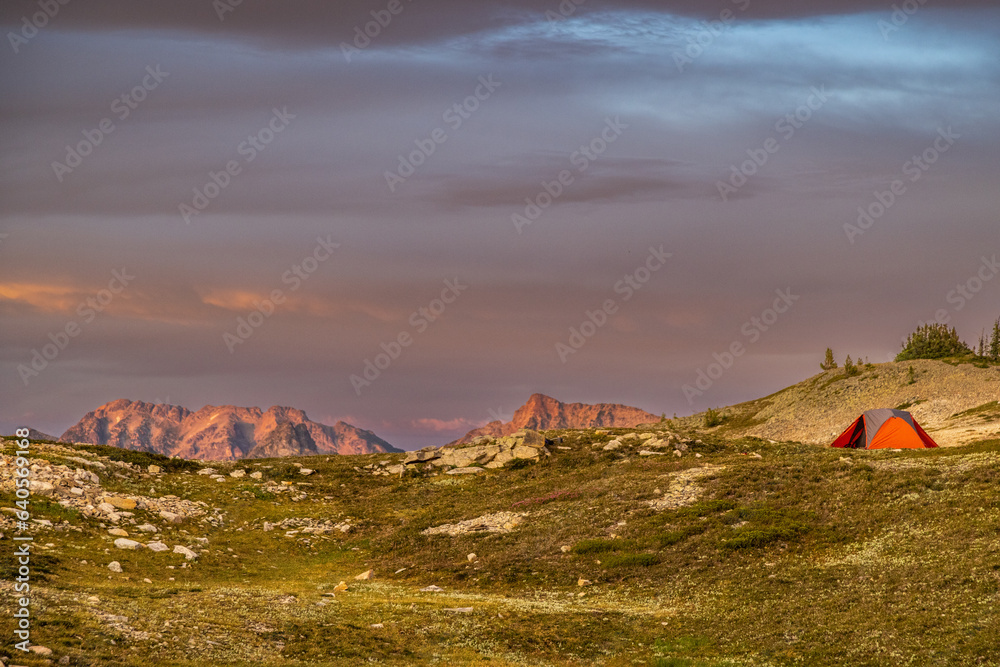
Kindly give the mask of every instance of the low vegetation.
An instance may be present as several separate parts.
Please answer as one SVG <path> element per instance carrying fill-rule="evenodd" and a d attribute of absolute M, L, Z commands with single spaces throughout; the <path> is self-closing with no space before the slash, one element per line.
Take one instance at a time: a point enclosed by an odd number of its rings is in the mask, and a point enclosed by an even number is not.
<path fill-rule="evenodd" d="M 564 665 L 1000 665 L 998 598 L 1000 591 L 1000 508 L 995 481 L 1000 471 L 1000 440 L 927 451 L 849 451 L 706 432 L 674 420 L 689 448 L 679 456 L 638 456 L 639 443 L 608 452 L 602 446 L 633 429 L 548 432 L 564 440 L 548 459 L 514 468 L 458 477 L 420 468 L 404 475 L 374 476 L 380 462 L 398 463 L 402 455 L 340 456 L 211 463 L 224 476 L 221 482 L 178 465 L 151 476 L 141 465 L 98 469 L 102 486 L 152 497 L 168 494 L 204 503 L 209 514 L 173 525 L 139 509 L 134 519 L 155 523 L 165 544 L 188 544 L 199 553 L 192 562 L 177 554 L 115 549 L 106 522 L 66 509 L 53 498 L 36 498 L 32 516 L 54 523 L 36 530 L 33 640 L 72 665 L 148 666 L 421 664 Z M 523 513 L 522 521 L 508 531 L 425 536 L 425 529 L 500 512 Z M 656 510 L 649 502 L 670 493 L 677 473 L 706 466 L 694 496 L 670 509 Z M 105 461 L 138 454 L 67 446 L 38 447 L 54 463 L 78 456 Z M 13 598 L 4 597 L 0 633 L 12 637 Z M 42 660 L 7 649 L 4 664 L 40 665 Z M 302 529 L 327 520 L 351 528 L 310 534 Z M 236 470 L 263 471 L 262 479 L 228 476 Z M 131 538 L 152 540 L 125 524 Z M 108 571 L 111 560 L 120 561 L 122 573 Z M 15 497 L 4 491 L 1 504 L 10 506 Z M 991 415 L 996 403 L 976 409 Z M 371 569 L 371 579 L 354 578 Z"/>

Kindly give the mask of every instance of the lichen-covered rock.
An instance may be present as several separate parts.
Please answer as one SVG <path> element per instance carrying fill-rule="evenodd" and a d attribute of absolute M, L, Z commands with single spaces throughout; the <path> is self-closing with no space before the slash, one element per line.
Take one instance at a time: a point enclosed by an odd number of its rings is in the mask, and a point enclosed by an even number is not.
<path fill-rule="evenodd" d="M 428 528 L 421 532 L 425 535 L 443 535 L 454 536 L 471 533 L 508 533 L 512 531 L 527 517 L 527 513 L 499 512 L 451 524 L 446 524 L 439 526 Z"/>

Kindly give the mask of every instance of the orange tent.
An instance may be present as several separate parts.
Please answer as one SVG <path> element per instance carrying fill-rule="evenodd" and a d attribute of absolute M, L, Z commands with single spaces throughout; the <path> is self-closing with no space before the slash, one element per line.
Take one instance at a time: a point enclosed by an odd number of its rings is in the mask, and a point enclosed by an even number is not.
<path fill-rule="evenodd" d="M 832 443 L 831 447 L 871 449 L 934 448 L 938 446 L 913 418 L 909 412 L 892 409 L 877 409 L 865 412 Z"/>

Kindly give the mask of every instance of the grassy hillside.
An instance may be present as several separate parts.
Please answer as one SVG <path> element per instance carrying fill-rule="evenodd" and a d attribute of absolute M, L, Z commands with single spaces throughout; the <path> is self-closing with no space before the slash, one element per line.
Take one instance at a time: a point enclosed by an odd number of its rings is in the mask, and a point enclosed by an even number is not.
<path fill-rule="evenodd" d="M 688 450 L 650 449 L 635 437 L 608 451 L 606 444 L 632 430 L 548 432 L 566 438 L 546 459 L 473 475 L 452 476 L 433 470 L 385 474 L 403 455 L 334 456 L 212 464 L 222 478 L 196 474 L 199 466 L 105 448 L 39 445 L 33 455 L 37 477 L 78 475 L 85 499 L 97 494 L 137 500 L 140 506 L 116 522 L 56 503 L 60 496 L 34 496 L 33 518 L 52 520 L 52 528 L 35 524 L 33 640 L 54 652 L 47 658 L 17 655 L 6 641 L 4 663 L 31 665 L 67 657 L 69 665 L 352 665 L 356 664 L 629 665 L 1000 665 L 1000 493 L 1000 439 L 934 451 L 847 451 L 751 438 L 733 439 L 688 431 L 677 434 Z M 115 524 L 136 541 L 188 546 L 197 556 L 118 549 L 108 531 Z M 426 535 L 424 529 L 500 513 L 496 532 Z M 173 524 L 150 507 L 170 494 L 197 511 Z M 10 514 L 2 514 L 4 585 L 9 591 L 13 565 Z M 3 596 L 0 635 L 12 637 L 13 593 Z M 11 507 L 10 466 L 5 464 L 0 505 Z M 75 469 L 96 472 L 98 484 Z M 122 573 L 107 569 L 118 560 Z"/>
<path fill-rule="evenodd" d="M 776 440 L 791 440 L 816 444 L 830 444 L 861 412 L 876 408 L 895 408 L 909 410 L 940 445 L 948 446 L 1000 437 L 1000 411 L 989 411 L 988 406 L 1000 399 L 1000 366 L 977 366 L 973 364 L 931 360 L 915 360 L 860 366 L 860 375 L 847 376 L 842 368 L 824 372 L 772 395 L 721 410 L 726 419 L 718 430 L 729 437 L 753 436 Z M 679 420 L 681 424 L 693 427 L 703 424 L 703 414 Z"/>

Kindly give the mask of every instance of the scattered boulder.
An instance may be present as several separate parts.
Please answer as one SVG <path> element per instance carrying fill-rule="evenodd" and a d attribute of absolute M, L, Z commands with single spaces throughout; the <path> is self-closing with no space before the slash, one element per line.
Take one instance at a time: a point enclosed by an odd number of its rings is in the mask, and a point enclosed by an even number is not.
<path fill-rule="evenodd" d="M 613 451 L 621 448 L 622 444 L 620 440 L 614 439 L 609 442 L 601 448 L 605 451 Z"/>
<path fill-rule="evenodd" d="M 42 656 L 47 656 L 52 655 L 53 651 L 46 647 L 39 645 L 30 645 L 29 650 L 34 654 Z"/>
<path fill-rule="evenodd" d="M 478 556 L 474 553 L 469 553 L 467 556 L 467 560 L 470 562 L 477 560 Z"/>
<path fill-rule="evenodd" d="M 166 544 L 156 541 L 158 542 L 151 542 L 146 545 L 151 551 L 156 552 L 161 552 L 169 550 L 169 548 Z"/>
<path fill-rule="evenodd" d="M 155 465 L 149 465 L 147 469 L 150 474 L 157 474 L 161 473 L 161 469 L 159 466 Z"/>
<path fill-rule="evenodd" d="M 428 462 L 440 457 L 440 454 L 436 451 L 426 451 L 420 450 L 418 451 L 409 451 L 404 459 L 404 464 L 418 463 L 423 462 Z"/>
<path fill-rule="evenodd" d="M 124 530 L 119 528 L 113 528 L 108 530 L 108 533 L 113 536 L 122 537 L 128 537 L 128 533 Z"/>
<path fill-rule="evenodd" d="M 298 472 L 302 475 L 307 476 L 311 475 L 316 471 L 311 469 L 306 468 L 302 467 L 304 468 L 300 468 Z"/>
<path fill-rule="evenodd" d="M 173 549 L 173 553 L 182 554 L 186 560 L 192 560 L 197 558 L 197 554 L 190 549 L 181 545 L 175 545 Z"/>
<path fill-rule="evenodd" d="M 120 537 L 114 541 L 114 545 L 116 548 L 128 550 L 140 550 L 144 545 L 136 541 Z"/>
<path fill-rule="evenodd" d="M 262 479 L 263 475 L 264 474 L 260 471 L 256 471 L 249 474 L 250 477 L 254 479 L 258 480 Z"/>
<path fill-rule="evenodd" d="M 164 510 L 159 512 L 159 516 L 165 520 L 170 523 L 181 523 L 183 520 L 183 516 L 177 513 Z"/>
<path fill-rule="evenodd" d="M 32 479 L 28 482 L 31 493 L 43 496 L 50 496 L 54 493 L 55 487 L 51 483 L 39 480 Z"/>
<path fill-rule="evenodd" d="M 447 446 L 434 449 L 408 452 L 403 462 L 403 466 L 428 463 L 434 466 L 461 468 L 500 468 L 508 462 L 515 459 L 537 460 L 541 457 L 550 455 L 545 439 L 540 432 L 529 429 L 523 429 L 510 435 L 493 440 L 484 436 L 476 437 L 471 443 L 455 446 Z M 376 470 L 374 474 L 385 474 L 384 470 Z"/>
<path fill-rule="evenodd" d="M 246 471 L 242 469 L 236 469 L 229 473 L 230 477 L 235 478 L 241 478 L 246 475 Z"/>
<path fill-rule="evenodd" d="M 585 579 L 581 577 L 582 578 L 578 578 L 578 582 L 577 583 L 578 587 L 583 587 L 592 585 L 592 581 Z"/>
<path fill-rule="evenodd" d="M 122 567 L 118 561 L 113 561 L 107 565 L 108 568 L 111 572 L 120 573 L 122 572 Z"/>
<path fill-rule="evenodd" d="M 355 576 L 354 579 L 361 581 L 366 581 L 371 579 L 373 575 L 373 570 L 369 569 L 369 570 Z"/>
<path fill-rule="evenodd" d="M 420 592 L 442 592 L 444 589 L 436 585 L 430 585 L 420 589 Z"/>
<path fill-rule="evenodd" d="M 154 533 L 160 530 L 155 526 L 151 524 L 146 523 L 140 525 L 136 527 L 138 531 L 145 532 Z"/>
<path fill-rule="evenodd" d="M 204 468 L 203 468 L 197 472 L 197 474 L 202 475 L 212 475 L 216 473 L 217 472 L 214 468 L 208 467 Z"/>
<path fill-rule="evenodd" d="M 336 593 L 344 592 L 348 590 L 348 586 L 345 581 L 340 581 L 338 585 L 334 587 L 333 592 Z"/>
<path fill-rule="evenodd" d="M 123 510 L 132 510 L 136 508 L 136 501 L 133 499 L 115 496 L 103 496 L 103 502 L 111 505 L 115 508 Z"/>

